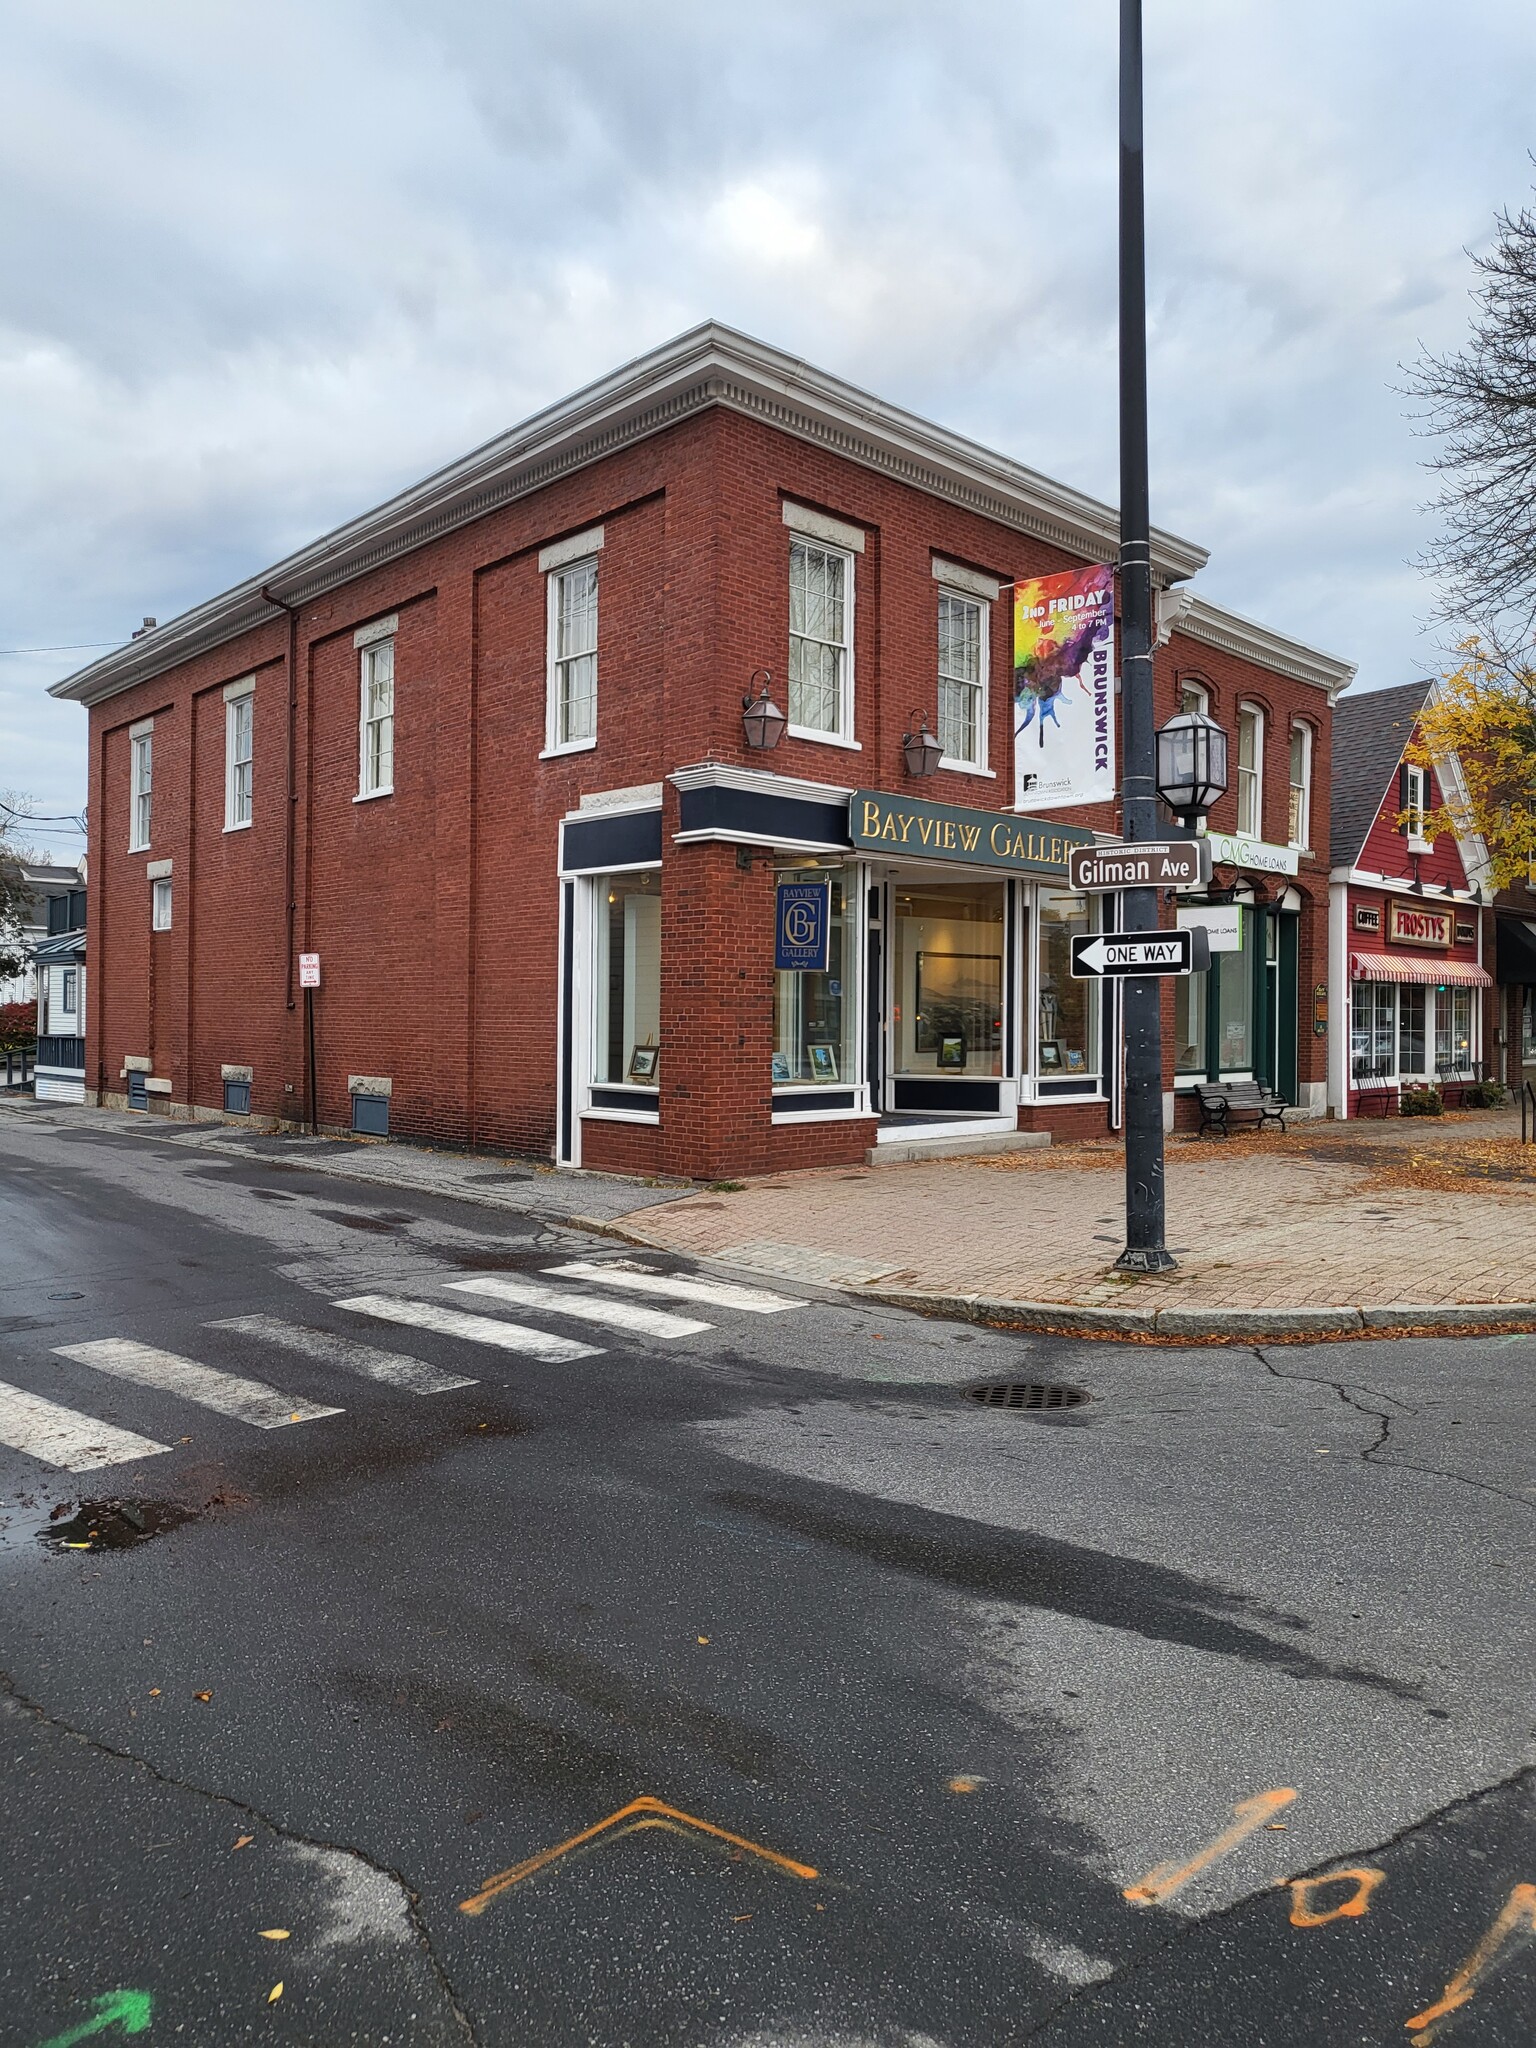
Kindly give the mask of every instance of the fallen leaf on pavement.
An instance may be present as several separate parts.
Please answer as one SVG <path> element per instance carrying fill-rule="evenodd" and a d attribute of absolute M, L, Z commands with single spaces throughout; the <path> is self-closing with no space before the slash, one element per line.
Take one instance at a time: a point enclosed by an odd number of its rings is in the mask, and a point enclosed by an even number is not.
<path fill-rule="evenodd" d="M 280 1941 L 290 1938 L 290 1931 L 285 1928 L 272 1928 L 264 1930 L 259 1930 L 260 1937 L 272 1941 Z"/>
<path fill-rule="evenodd" d="M 212 1695 L 212 1691 L 199 1691 L 194 1694 L 194 1698 L 200 1702 L 207 1703 L 211 1701 Z"/>
<path fill-rule="evenodd" d="M 158 1687 L 149 1688 L 149 1696 L 154 1697 L 161 1696 L 162 1689 Z"/>
<path fill-rule="evenodd" d="M 255 1838 L 250 1835 L 241 1835 L 233 1846 L 233 1850 L 239 1850 L 251 1844 Z"/>
<path fill-rule="evenodd" d="M 274 1986 L 268 1995 L 267 2003 L 273 2004 L 282 1996 L 284 1987 L 283 1981 L 279 1980 Z"/>
<path fill-rule="evenodd" d="M 707 1645 L 711 1642 L 708 1636 L 701 1635 L 696 1638 L 697 1643 L 701 1645 Z"/>

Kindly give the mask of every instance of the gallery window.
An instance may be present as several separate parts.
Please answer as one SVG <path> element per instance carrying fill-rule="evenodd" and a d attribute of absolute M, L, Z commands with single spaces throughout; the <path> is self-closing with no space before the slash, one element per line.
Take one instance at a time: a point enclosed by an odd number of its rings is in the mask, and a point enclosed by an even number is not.
<path fill-rule="evenodd" d="M 1038 1073 L 1041 1082 L 1071 1078 L 1091 1087 L 1100 1069 L 1099 982 L 1071 976 L 1071 939 L 1096 930 L 1095 904 L 1090 896 L 1042 887 L 1037 897 Z"/>
<path fill-rule="evenodd" d="M 824 879 L 829 890 L 827 966 L 825 970 L 779 969 L 775 973 L 773 1045 L 770 1076 L 775 1087 L 849 1087 L 857 1079 L 854 1034 L 856 1008 L 852 979 L 852 964 L 842 875 L 811 866 L 780 868 L 779 880 L 812 883 Z"/>
<path fill-rule="evenodd" d="M 1000 1075 L 1003 1070 L 1003 988 L 1005 949 L 1006 884 L 1002 880 L 955 883 L 898 882 L 892 889 L 894 1072 L 904 1076 L 942 1074 L 973 1077 Z"/>
<path fill-rule="evenodd" d="M 790 542 L 790 619 L 788 717 L 791 732 L 803 737 L 852 739 L 852 664 L 853 558 L 850 553 L 795 534 Z"/>
<path fill-rule="evenodd" d="M 593 1081 L 599 1085 L 659 1089 L 661 1049 L 660 1020 L 661 875 L 654 870 L 601 876 L 593 883 L 594 966 Z"/>
<path fill-rule="evenodd" d="M 988 608 L 977 600 L 941 590 L 938 602 L 938 735 L 943 749 L 942 766 L 983 768 L 986 764 L 988 645 Z"/>

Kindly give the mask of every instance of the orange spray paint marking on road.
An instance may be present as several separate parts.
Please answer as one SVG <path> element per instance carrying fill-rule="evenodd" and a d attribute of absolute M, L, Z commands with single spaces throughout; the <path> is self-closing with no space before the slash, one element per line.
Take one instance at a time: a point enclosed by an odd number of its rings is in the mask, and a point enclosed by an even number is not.
<path fill-rule="evenodd" d="M 1362 1918 L 1367 1914 L 1374 1890 L 1384 1881 L 1385 1872 L 1373 1866 L 1351 1866 L 1331 1871 L 1319 1876 L 1290 1881 L 1291 1900 L 1290 1923 L 1297 1927 L 1319 1927 L 1340 1919 Z M 1319 1909 L 1316 1904 L 1317 1894 L 1337 1885 L 1350 1882 L 1356 1887 L 1353 1893 L 1339 1903 Z"/>
<path fill-rule="evenodd" d="M 1449 1982 L 1440 2000 L 1404 2023 L 1413 2038 L 1413 2048 L 1424 2048 L 1436 2038 L 1440 2021 L 1467 2005 L 1483 1980 L 1513 1951 L 1514 1944 L 1522 1946 L 1536 1933 L 1536 1884 L 1518 1883 L 1511 1890 L 1503 1908 L 1474 1951 Z"/>
<path fill-rule="evenodd" d="M 1161 1903 L 1241 1844 L 1251 1834 L 1265 1825 L 1273 1814 L 1285 1808 L 1298 1796 L 1294 1788 L 1274 1788 L 1237 1803 L 1233 1809 L 1233 1824 L 1184 1864 L 1160 1863 L 1138 1883 L 1125 1889 L 1123 1895 L 1132 1905 L 1143 1906 Z"/>
<path fill-rule="evenodd" d="M 493 1876 L 474 1895 L 460 1902 L 459 1911 L 472 1915 L 480 1915 L 495 1898 L 537 1872 L 550 1867 L 603 1836 L 613 1839 L 635 1832 L 656 1828 L 680 1834 L 692 1831 L 759 1858 L 789 1874 L 808 1881 L 817 1878 L 818 1870 L 687 1813 L 645 1794 L 591 1827 Z"/>

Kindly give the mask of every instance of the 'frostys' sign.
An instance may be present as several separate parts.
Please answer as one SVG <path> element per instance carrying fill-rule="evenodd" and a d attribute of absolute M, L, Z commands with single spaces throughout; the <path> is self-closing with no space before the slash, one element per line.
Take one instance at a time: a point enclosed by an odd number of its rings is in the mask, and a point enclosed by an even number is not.
<path fill-rule="evenodd" d="M 855 791 L 849 805 L 849 829 L 853 846 L 893 857 L 948 861 L 1039 875 L 1066 876 L 1071 850 L 1095 843 L 1092 830 L 997 812 L 921 801 L 872 791 Z"/>
<path fill-rule="evenodd" d="M 1111 801 L 1116 793 L 1114 667 L 1113 571 L 1105 565 L 1018 582 L 1014 599 L 1014 806 L 1021 811 Z"/>

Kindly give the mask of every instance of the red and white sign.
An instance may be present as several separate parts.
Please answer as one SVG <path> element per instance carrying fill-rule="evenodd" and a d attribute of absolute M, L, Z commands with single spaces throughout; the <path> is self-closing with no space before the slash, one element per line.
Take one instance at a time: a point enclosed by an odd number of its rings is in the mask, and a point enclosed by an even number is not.
<path fill-rule="evenodd" d="M 1394 900 L 1390 906 L 1388 938 L 1394 943 L 1449 950 L 1453 942 L 1454 912 L 1450 909 L 1433 908 L 1421 904 Z"/>
<path fill-rule="evenodd" d="M 318 988 L 321 984 L 320 956 L 316 953 L 301 953 L 299 957 L 299 983 L 302 988 L 311 989 Z"/>

